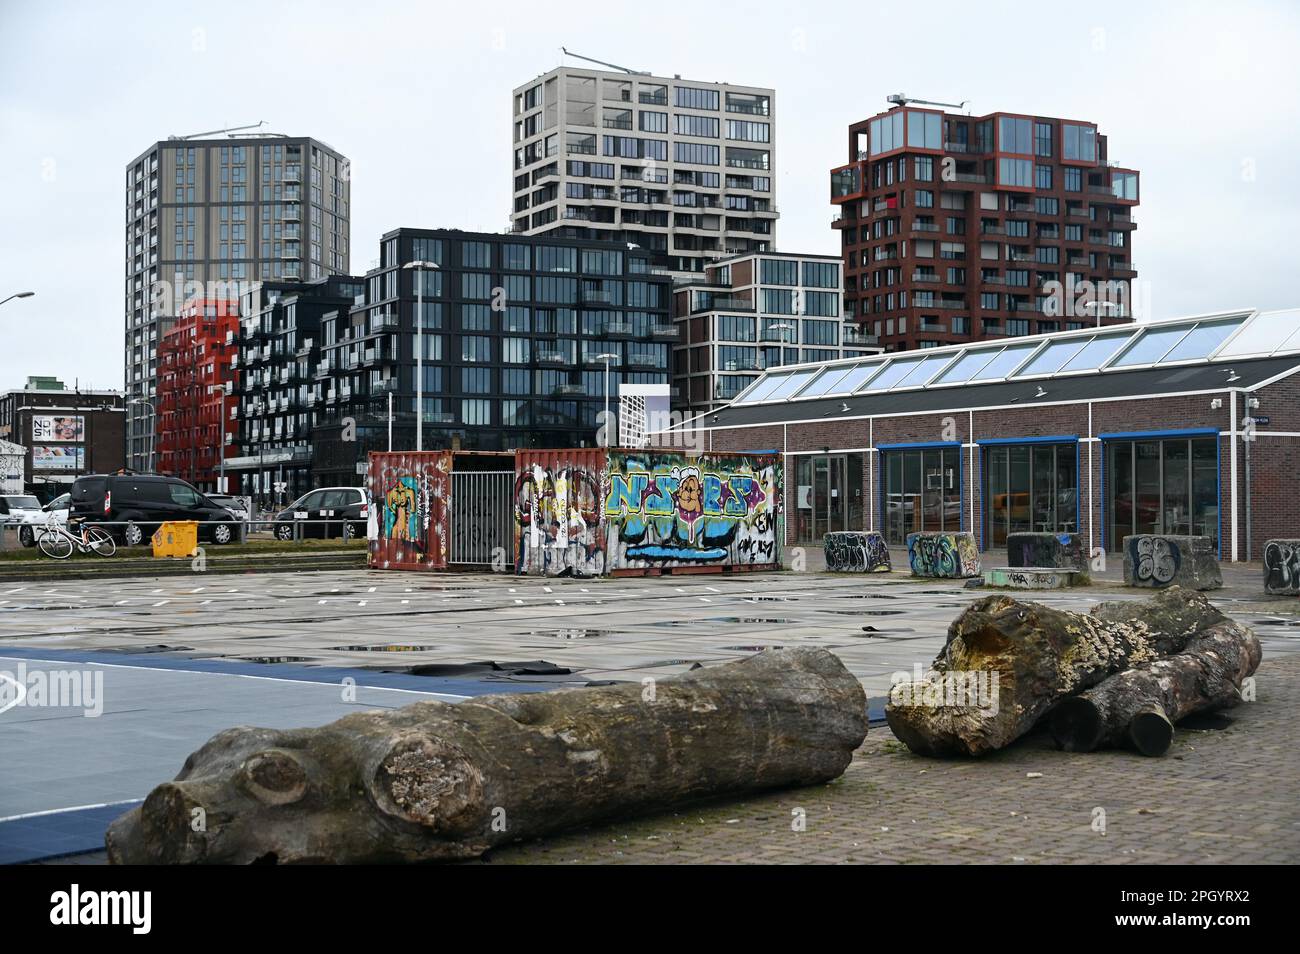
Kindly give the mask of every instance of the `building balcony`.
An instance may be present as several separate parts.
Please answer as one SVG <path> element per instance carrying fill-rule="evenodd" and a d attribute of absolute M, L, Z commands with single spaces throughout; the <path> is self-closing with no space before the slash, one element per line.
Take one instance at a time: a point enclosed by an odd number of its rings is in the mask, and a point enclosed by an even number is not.
<path fill-rule="evenodd" d="M 626 365 L 630 367 L 651 368 L 655 368 L 659 367 L 659 359 L 646 355 L 632 354 L 626 358 Z"/>
<path fill-rule="evenodd" d="M 914 222 L 911 227 L 911 232 L 930 233 L 934 233 L 939 231 L 938 224 L 930 222 Z"/>
<path fill-rule="evenodd" d="M 652 326 L 650 331 L 651 337 L 658 339 L 666 339 L 677 340 L 679 337 L 679 328 L 674 324 L 657 324 Z"/>
<path fill-rule="evenodd" d="M 915 272 L 912 275 L 912 281 L 920 283 L 938 283 L 943 280 L 938 274 Z"/>
<path fill-rule="evenodd" d="M 607 322 L 603 327 L 602 331 L 605 336 L 612 337 L 628 337 L 633 335 L 633 325 L 629 322 Z"/>

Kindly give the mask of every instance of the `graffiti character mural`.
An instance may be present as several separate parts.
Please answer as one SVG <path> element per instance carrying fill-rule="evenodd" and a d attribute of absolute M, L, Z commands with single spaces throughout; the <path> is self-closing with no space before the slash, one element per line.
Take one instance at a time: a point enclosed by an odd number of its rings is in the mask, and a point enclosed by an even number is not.
<path fill-rule="evenodd" d="M 400 567 L 445 568 L 447 553 L 447 514 L 450 503 L 450 452 L 371 454 L 368 482 L 371 499 L 370 566 L 380 568 Z"/>

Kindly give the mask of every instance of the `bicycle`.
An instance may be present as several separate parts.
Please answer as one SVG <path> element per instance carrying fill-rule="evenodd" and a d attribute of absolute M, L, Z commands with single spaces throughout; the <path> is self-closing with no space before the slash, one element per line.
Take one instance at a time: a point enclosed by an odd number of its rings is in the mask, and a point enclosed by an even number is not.
<path fill-rule="evenodd" d="M 75 550 L 83 554 L 92 552 L 100 556 L 109 557 L 116 553 L 116 543 L 111 534 L 101 527 L 80 525 L 80 534 L 74 534 L 65 525 L 52 522 L 47 525 L 38 542 L 38 547 L 44 555 L 53 559 L 68 559 Z"/>

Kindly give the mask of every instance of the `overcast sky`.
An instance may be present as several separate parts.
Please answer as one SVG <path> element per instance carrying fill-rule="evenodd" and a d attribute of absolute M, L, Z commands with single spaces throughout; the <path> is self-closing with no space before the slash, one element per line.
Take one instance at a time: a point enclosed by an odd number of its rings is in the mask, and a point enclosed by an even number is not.
<path fill-rule="evenodd" d="M 503 231 L 511 204 L 511 88 L 561 63 L 560 46 L 641 71 L 776 88 L 777 246 L 786 251 L 836 253 L 827 170 L 846 161 L 846 124 L 883 110 L 890 92 L 948 102 L 968 100 L 975 115 L 1000 110 L 1096 121 L 1109 139 L 1110 157 L 1143 173 L 1133 256 L 1157 319 L 1243 306 L 1299 306 L 1300 138 L 1300 3 L 1031 3 L 715 2 L 560 3 L 206 2 L 67 3 L 56 0 L 0 0 L 0 297 L 31 289 L 37 296 L 0 306 L 0 389 L 20 386 L 29 374 L 48 374 L 102 389 L 123 386 L 124 165 L 158 139 L 266 120 L 273 131 L 320 138 L 352 158 L 352 269 L 360 275 L 377 260 L 379 235 L 400 226 Z"/>

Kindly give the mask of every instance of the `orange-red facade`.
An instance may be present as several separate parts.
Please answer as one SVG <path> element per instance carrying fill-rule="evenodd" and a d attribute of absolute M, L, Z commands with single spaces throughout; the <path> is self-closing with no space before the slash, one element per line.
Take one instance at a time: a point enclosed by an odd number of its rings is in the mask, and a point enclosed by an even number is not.
<path fill-rule="evenodd" d="M 185 304 L 175 324 L 164 334 L 158 349 L 158 388 L 156 400 L 157 441 L 155 470 L 159 473 L 180 477 L 202 490 L 216 491 L 222 454 L 234 456 L 228 437 L 232 434 L 230 414 L 237 402 L 227 396 L 227 388 L 236 382 L 231 360 L 238 350 L 239 304 L 237 300 L 193 299 Z"/>

